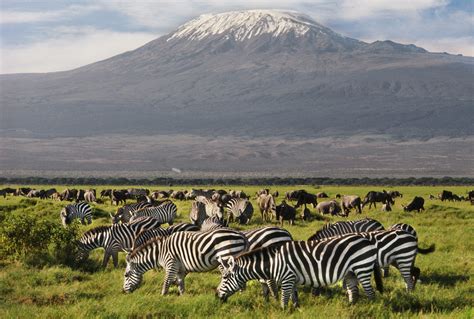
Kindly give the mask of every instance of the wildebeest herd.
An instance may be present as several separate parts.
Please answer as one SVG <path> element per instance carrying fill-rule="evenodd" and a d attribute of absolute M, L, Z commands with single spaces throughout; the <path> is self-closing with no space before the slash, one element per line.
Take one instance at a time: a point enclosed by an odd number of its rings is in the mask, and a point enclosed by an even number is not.
<path fill-rule="evenodd" d="M 251 225 L 254 209 L 248 195 L 241 191 L 208 190 L 194 189 L 187 191 L 150 191 L 145 189 L 111 190 L 100 191 L 100 198 L 108 198 L 115 206 L 123 203 L 114 214 L 110 213 L 111 225 L 95 227 L 85 232 L 78 242 L 78 262 L 88 257 L 90 251 L 102 247 L 105 251 L 103 262 L 104 268 L 112 256 L 114 266 L 118 267 L 118 253 L 122 251 L 127 253 L 123 287 L 124 292 L 131 292 L 140 286 L 145 272 L 154 268 L 164 268 L 165 276 L 161 293 L 166 295 L 171 285 L 176 284 L 181 295 L 185 290 L 185 276 L 191 272 L 206 272 L 218 268 L 222 279 L 216 290 L 216 294 L 223 302 L 234 293 L 243 289 L 249 280 L 260 280 L 264 298 L 277 297 L 280 288 L 282 307 L 286 307 L 290 299 L 298 306 L 297 286 L 312 286 L 314 295 L 320 293 L 318 288 L 331 285 L 341 280 L 351 302 L 355 302 L 359 294 L 359 282 L 369 299 L 373 299 L 375 295 L 370 279 L 374 274 L 377 290 L 383 291 L 380 269 L 387 275 L 389 266 L 397 268 L 404 280 L 408 291 L 413 290 L 422 270 L 414 266 L 417 253 L 426 254 L 434 251 L 434 245 L 425 249 L 418 247 L 418 234 L 412 226 L 405 224 L 395 224 L 386 229 L 379 221 L 367 218 L 354 221 L 343 221 L 326 225 L 305 241 L 294 241 L 290 232 L 282 228 L 284 220 L 292 224 L 298 219 L 297 208 L 302 208 L 299 218 L 304 220 L 311 218 L 308 204 L 320 213 L 347 217 L 352 209 L 361 214 L 363 209 L 381 203 L 383 211 L 390 211 L 396 199 L 403 197 L 399 192 L 371 191 L 364 197 L 338 194 L 332 199 L 325 193 L 312 194 L 304 190 L 289 191 L 278 205 L 279 192 L 263 189 L 254 194 L 263 222 L 278 222 L 280 227 L 273 225 L 240 231 L 231 227 L 233 223 Z M 89 204 L 97 201 L 95 189 L 83 190 L 67 189 L 60 193 L 55 190 L 35 190 L 27 188 L 19 188 L 11 192 L 7 189 L 2 190 L 6 194 L 71 201 L 77 201 L 64 207 L 59 214 L 65 228 L 77 218 L 83 224 L 92 223 L 93 211 Z M 190 223 L 174 223 L 179 211 L 173 200 L 192 200 L 189 216 Z M 424 199 L 416 195 L 408 204 L 403 206 L 405 211 L 424 211 Z M 457 200 L 451 192 L 443 191 L 439 196 L 440 200 Z M 474 194 L 471 190 L 466 198 L 472 202 Z"/>

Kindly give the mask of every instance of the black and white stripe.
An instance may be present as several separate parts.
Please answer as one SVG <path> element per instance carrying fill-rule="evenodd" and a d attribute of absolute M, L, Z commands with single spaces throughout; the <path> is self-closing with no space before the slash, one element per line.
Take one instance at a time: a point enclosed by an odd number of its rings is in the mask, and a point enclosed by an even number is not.
<path fill-rule="evenodd" d="M 87 224 L 92 224 L 92 210 L 90 206 L 87 202 L 81 202 L 77 203 L 68 205 L 61 210 L 60 215 L 61 220 L 64 227 L 66 227 L 75 219 L 80 219 L 81 224 L 85 225 L 85 220 L 87 220 Z"/>
<path fill-rule="evenodd" d="M 312 236 L 307 240 L 317 240 L 336 236 L 353 233 L 368 232 L 380 230 L 385 230 L 382 224 L 376 220 L 368 218 L 359 220 L 351 221 L 343 221 L 337 222 L 333 224 L 329 223 L 324 225 L 322 229 L 318 231 Z"/>
<path fill-rule="evenodd" d="M 221 219 L 223 219 L 223 213 L 221 207 L 219 207 L 217 203 L 213 201 L 209 198 L 202 196 L 196 196 L 196 201 L 203 203 L 205 208 L 206 214 L 209 217 L 217 217 Z"/>
<path fill-rule="evenodd" d="M 105 252 L 104 251 L 103 267 L 105 268 L 112 255 L 114 266 L 118 267 L 118 252 L 123 251 L 131 251 L 136 237 L 140 233 L 146 230 L 156 228 L 160 225 L 159 221 L 153 218 L 141 218 L 138 220 L 129 224 L 115 224 L 111 226 L 100 226 L 85 232 L 78 242 L 79 254 L 78 259 L 82 260 L 88 257 L 90 251 L 97 248 L 104 248 Z"/>
<path fill-rule="evenodd" d="M 230 257 L 227 261 L 223 260 L 221 262 L 223 269 L 222 279 L 217 290 L 217 295 L 224 300 L 243 287 L 247 281 L 256 279 L 260 280 L 273 281 L 274 288 L 281 286 L 281 304 L 284 309 L 287 305 L 291 296 L 296 307 L 298 303 L 296 289 L 298 285 L 318 287 L 331 285 L 344 278 L 347 287 L 350 301 L 353 302 L 357 296 L 357 286 L 359 280 L 370 300 L 374 298 L 374 293 L 370 281 L 372 272 L 378 273 L 376 248 L 368 239 L 356 234 L 352 234 L 342 237 L 310 242 L 296 241 L 286 242 L 280 245 L 254 250 L 234 258 Z M 382 291 L 382 283 L 378 274 L 376 280 L 378 289 Z"/>
<path fill-rule="evenodd" d="M 247 224 L 249 223 L 254 211 L 252 203 L 249 200 L 241 198 L 232 198 L 226 205 L 228 216 L 229 222 L 233 221 L 234 219 L 238 220 L 240 224 Z"/>
<path fill-rule="evenodd" d="M 400 229 L 412 234 L 413 235 L 416 237 L 417 237 L 417 233 L 416 231 L 411 225 L 403 223 L 397 223 L 399 224 L 395 224 L 389 227 L 389 230 Z"/>
<path fill-rule="evenodd" d="M 193 224 L 185 223 L 180 223 L 171 226 L 167 228 L 160 228 L 162 227 L 150 229 L 141 232 L 135 239 L 133 250 L 138 247 L 144 244 L 148 241 L 152 239 L 156 239 L 157 237 L 168 236 L 175 232 L 184 231 L 199 231 L 200 229 L 199 227 Z"/>
<path fill-rule="evenodd" d="M 130 221 L 131 222 L 135 219 L 141 217 L 152 217 L 158 220 L 162 224 L 167 223 L 170 225 L 172 225 L 177 215 L 177 209 L 176 205 L 172 202 L 166 202 L 156 207 L 148 207 L 137 211 L 131 212 L 131 216 Z"/>
<path fill-rule="evenodd" d="M 184 279 L 188 272 L 205 272 L 214 269 L 219 265 L 218 258 L 226 260 L 230 257 L 246 250 L 248 246 L 247 239 L 242 233 L 228 229 L 217 229 L 217 230 L 206 232 L 176 232 L 169 236 L 152 240 L 134 250 L 127 258 L 127 267 L 124 276 L 124 281 L 123 290 L 126 292 L 131 292 L 140 286 L 142 279 L 144 273 L 152 268 L 163 267 L 166 273 L 162 290 L 163 295 L 167 293 L 171 284 L 177 283 L 180 294 L 184 293 Z"/>
<path fill-rule="evenodd" d="M 141 202 L 125 205 L 122 207 L 118 208 L 116 213 L 115 214 L 115 215 L 110 214 L 112 221 L 113 224 L 116 224 L 120 222 L 125 223 L 129 222 L 133 212 L 149 207 L 154 207 L 151 203 L 147 201 L 142 201 L 144 202 Z"/>
<path fill-rule="evenodd" d="M 193 201 L 190 212 L 190 221 L 194 224 L 200 226 L 205 219 L 208 218 L 206 211 L 205 205 L 203 202 L 197 201 Z"/>
<path fill-rule="evenodd" d="M 200 230 L 203 232 L 205 232 L 223 228 L 228 229 L 228 224 L 223 220 L 216 216 L 212 217 L 209 217 L 204 220 L 201 225 Z"/>

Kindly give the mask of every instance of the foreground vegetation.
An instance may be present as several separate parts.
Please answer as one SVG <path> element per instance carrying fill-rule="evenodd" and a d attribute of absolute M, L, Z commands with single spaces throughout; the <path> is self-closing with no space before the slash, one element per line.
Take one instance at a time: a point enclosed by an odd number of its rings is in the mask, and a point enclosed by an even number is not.
<path fill-rule="evenodd" d="M 62 231 L 58 212 L 67 203 L 17 197 L 0 198 L 0 318 L 30 317 L 53 318 L 76 317 L 153 317 L 168 318 L 191 317 L 239 318 L 260 317 L 283 318 L 289 317 L 306 318 L 322 317 L 333 318 L 388 318 L 427 317 L 473 318 L 474 286 L 472 280 L 474 260 L 474 207 L 467 202 L 444 202 L 428 199 L 429 194 L 437 194 L 444 188 L 464 196 L 469 187 L 395 187 L 405 195 L 397 200 L 393 211 L 389 213 L 381 212 L 379 206 L 375 209 L 364 208 L 362 216 L 351 213 L 349 220 L 370 217 L 379 220 L 387 227 L 398 222 L 408 223 L 416 227 L 422 248 L 435 242 L 436 250 L 434 254 L 417 256 L 417 266 L 422 269 L 421 280 L 414 293 L 407 294 L 401 276 L 394 269 L 384 283 L 386 288 L 383 295 L 377 294 L 375 302 L 370 302 L 363 296 L 356 305 L 348 305 L 346 296 L 340 286 L 329 287 L 320 297 L 313 297 L 308 289 L 301 289 L 300 298 L 301 308 L 282 311 L 277 301 L 265 302 L 261 296 L 260 284 L 256 283 L 249 284 L 246 290 L 229 298 L 228 303 L 222 303 L 214 297 L 214 291 L 220 279 L 218 271 L 207 273 L 191 273 L 186 279 L 186 294 L 179 297 L 177 288 L 173 287 L 167 296 L 160 296 L 163 270 L 146 272 L 143 284 L 137 291 L 128 295 L 121 292 L 126 255 L 121 254 L 119 268 L 114 270 L 111 262 L 104 271 L 99 267 L 104 251 L 93 251 L 87 264 L 75 265 L 71 257 L 74 253 L 73 238 L 90 228 L 110 223 L 109 213 L 117 209 L 109 203 L 94 204 L 95 218 L 92 225 L 75 227 L 70 231 Z M 295 226 L 284 225 L 298 241 L 306 239 L 328 221 L 336 221 L 344 218 L 326 216 L 319 218 L 311 207 L 313 218 L 309 223 L 298 220 Z M 333 197 L 336 193 L 364 195 L 369 191 L 380 187 L 302 187 L 313 193 L 323 191 Z M 405 213 L 399 204 L 405 204 L 416 195 L 425 197 L 425 211 L 421 213 Z M 191 201 L 177 201 L 179 221 L 187 221 Z M 265 186 L 236 187 L 215 185 L 211 188 L 243 189 L 248 195 Z M 48 243 L 47 247 L 29 247 L 27 241 L 38 238 Z M 237 228 L 254 228 L 262 225 L 260 216 L 256 210 L 251 225 Z M 271 190 L 278 189 L 282 195 L 286 190 L 302 188 L 298 186 L 271 186 Z M 157 186 L 150 189 L 166 189 L 170 188 Z M 174 189 L 191 188 L 174 186 Z M 36 188 L 50 188 L 44 185 Z M 65 188 L 57 185 L 58 190 Z"/>

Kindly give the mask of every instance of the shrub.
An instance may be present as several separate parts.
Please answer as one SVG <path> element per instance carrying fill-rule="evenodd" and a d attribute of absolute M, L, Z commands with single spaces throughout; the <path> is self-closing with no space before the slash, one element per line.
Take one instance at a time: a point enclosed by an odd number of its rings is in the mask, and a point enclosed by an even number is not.
<path fill-rule="evenodd" d="M 33 215 L 11 215 L 7 216 L 0 227 L 0 258 L 7 260 L 15 260 L 23 262 L 30 265 L 39 266 L 46 264 L 61 264 L 72 265 L 76 251 L 75 244 L 78 234 L 78 228 L 76 224 L 72 225 L 67 229 L 63 228 L 60 224 L 49 221 L 36 219 Z"/>

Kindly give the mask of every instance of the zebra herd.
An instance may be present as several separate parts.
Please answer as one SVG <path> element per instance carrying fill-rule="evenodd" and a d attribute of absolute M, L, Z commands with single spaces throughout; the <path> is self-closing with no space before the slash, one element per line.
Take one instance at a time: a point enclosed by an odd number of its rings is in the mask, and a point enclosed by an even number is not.
<path fill-rule="evenodd" d="M 205 200 L 197 200 L 205 209 L 190 214 L 191 223 L 174 223 L 177 211 L 175 204 L 168 200 L 157 205 L 136 203 L 123 208 L 112 216 L 113 225 L 97 227 L 85 232 L 78 242 L 78 262 L 86 259 L 91 251 L 102 247 L 105 251 L 102 264 L 104 268 L 112 256 L 114 266 L 118 267 L 118 252 L 127 252 L 123 284 L 123 292 L 131 293 L 142 284 L 144 272 L 156 268 L 163 268 L 165 273 L 161 294 L 167 294 L 171 285 L 177 285 L 180 294 L 185 293 L 185 277 L 192 272 L 208 272 L 217 268 L 222 276 L 215 295 L 225 302 L 234 293 L 243 289 L 249 280 L 259 280 L 262 284 L 263 295 L 267 299 L 270 295 L 277 299 L 279 295 L 282 308 L 286 308 L 291 300 L 294 306 L 298 306 L 298 286 L 313 287 L 313 293 L 318 294 L 320 288 L 342 281 L 351 304 L 359 298 L 359 282 L 367 297 L 373 300 L 375 293 L 370 280 L 373 273 L 377 290 L 383 293 L 383 283 L 380 268 L 384 269 L 384 275 L 388 275 L 389 266 L 396 266 L 404 280 L 408 291 L 412 291 L 421 272 L 415 265 L 417 253 L 427 254 L 434 251 L 434 245 L 426 249 L 418 247 L 417 232 L 408 224 L 396 224 L 385 230 L 380 222 L 367 218 L 355 221 L 344 221 L 326 225 L 305 241 L 294 241 L 292 235 L 285 229 L 273 225 L 242 231 L 230 228 L 225 220 L 210 207 L 206 209 L 206 205 L 213 205 Z M 85 202 L 66 206 L 61 213 L 65 226 L 74 218 L 90 222 L 91 210 Z M 238 200 L 227 208 L 237 210 L 233 216 L 240 218 L 246 207 Z M 167 222 L 168 228 L 162 227 Z"/>

